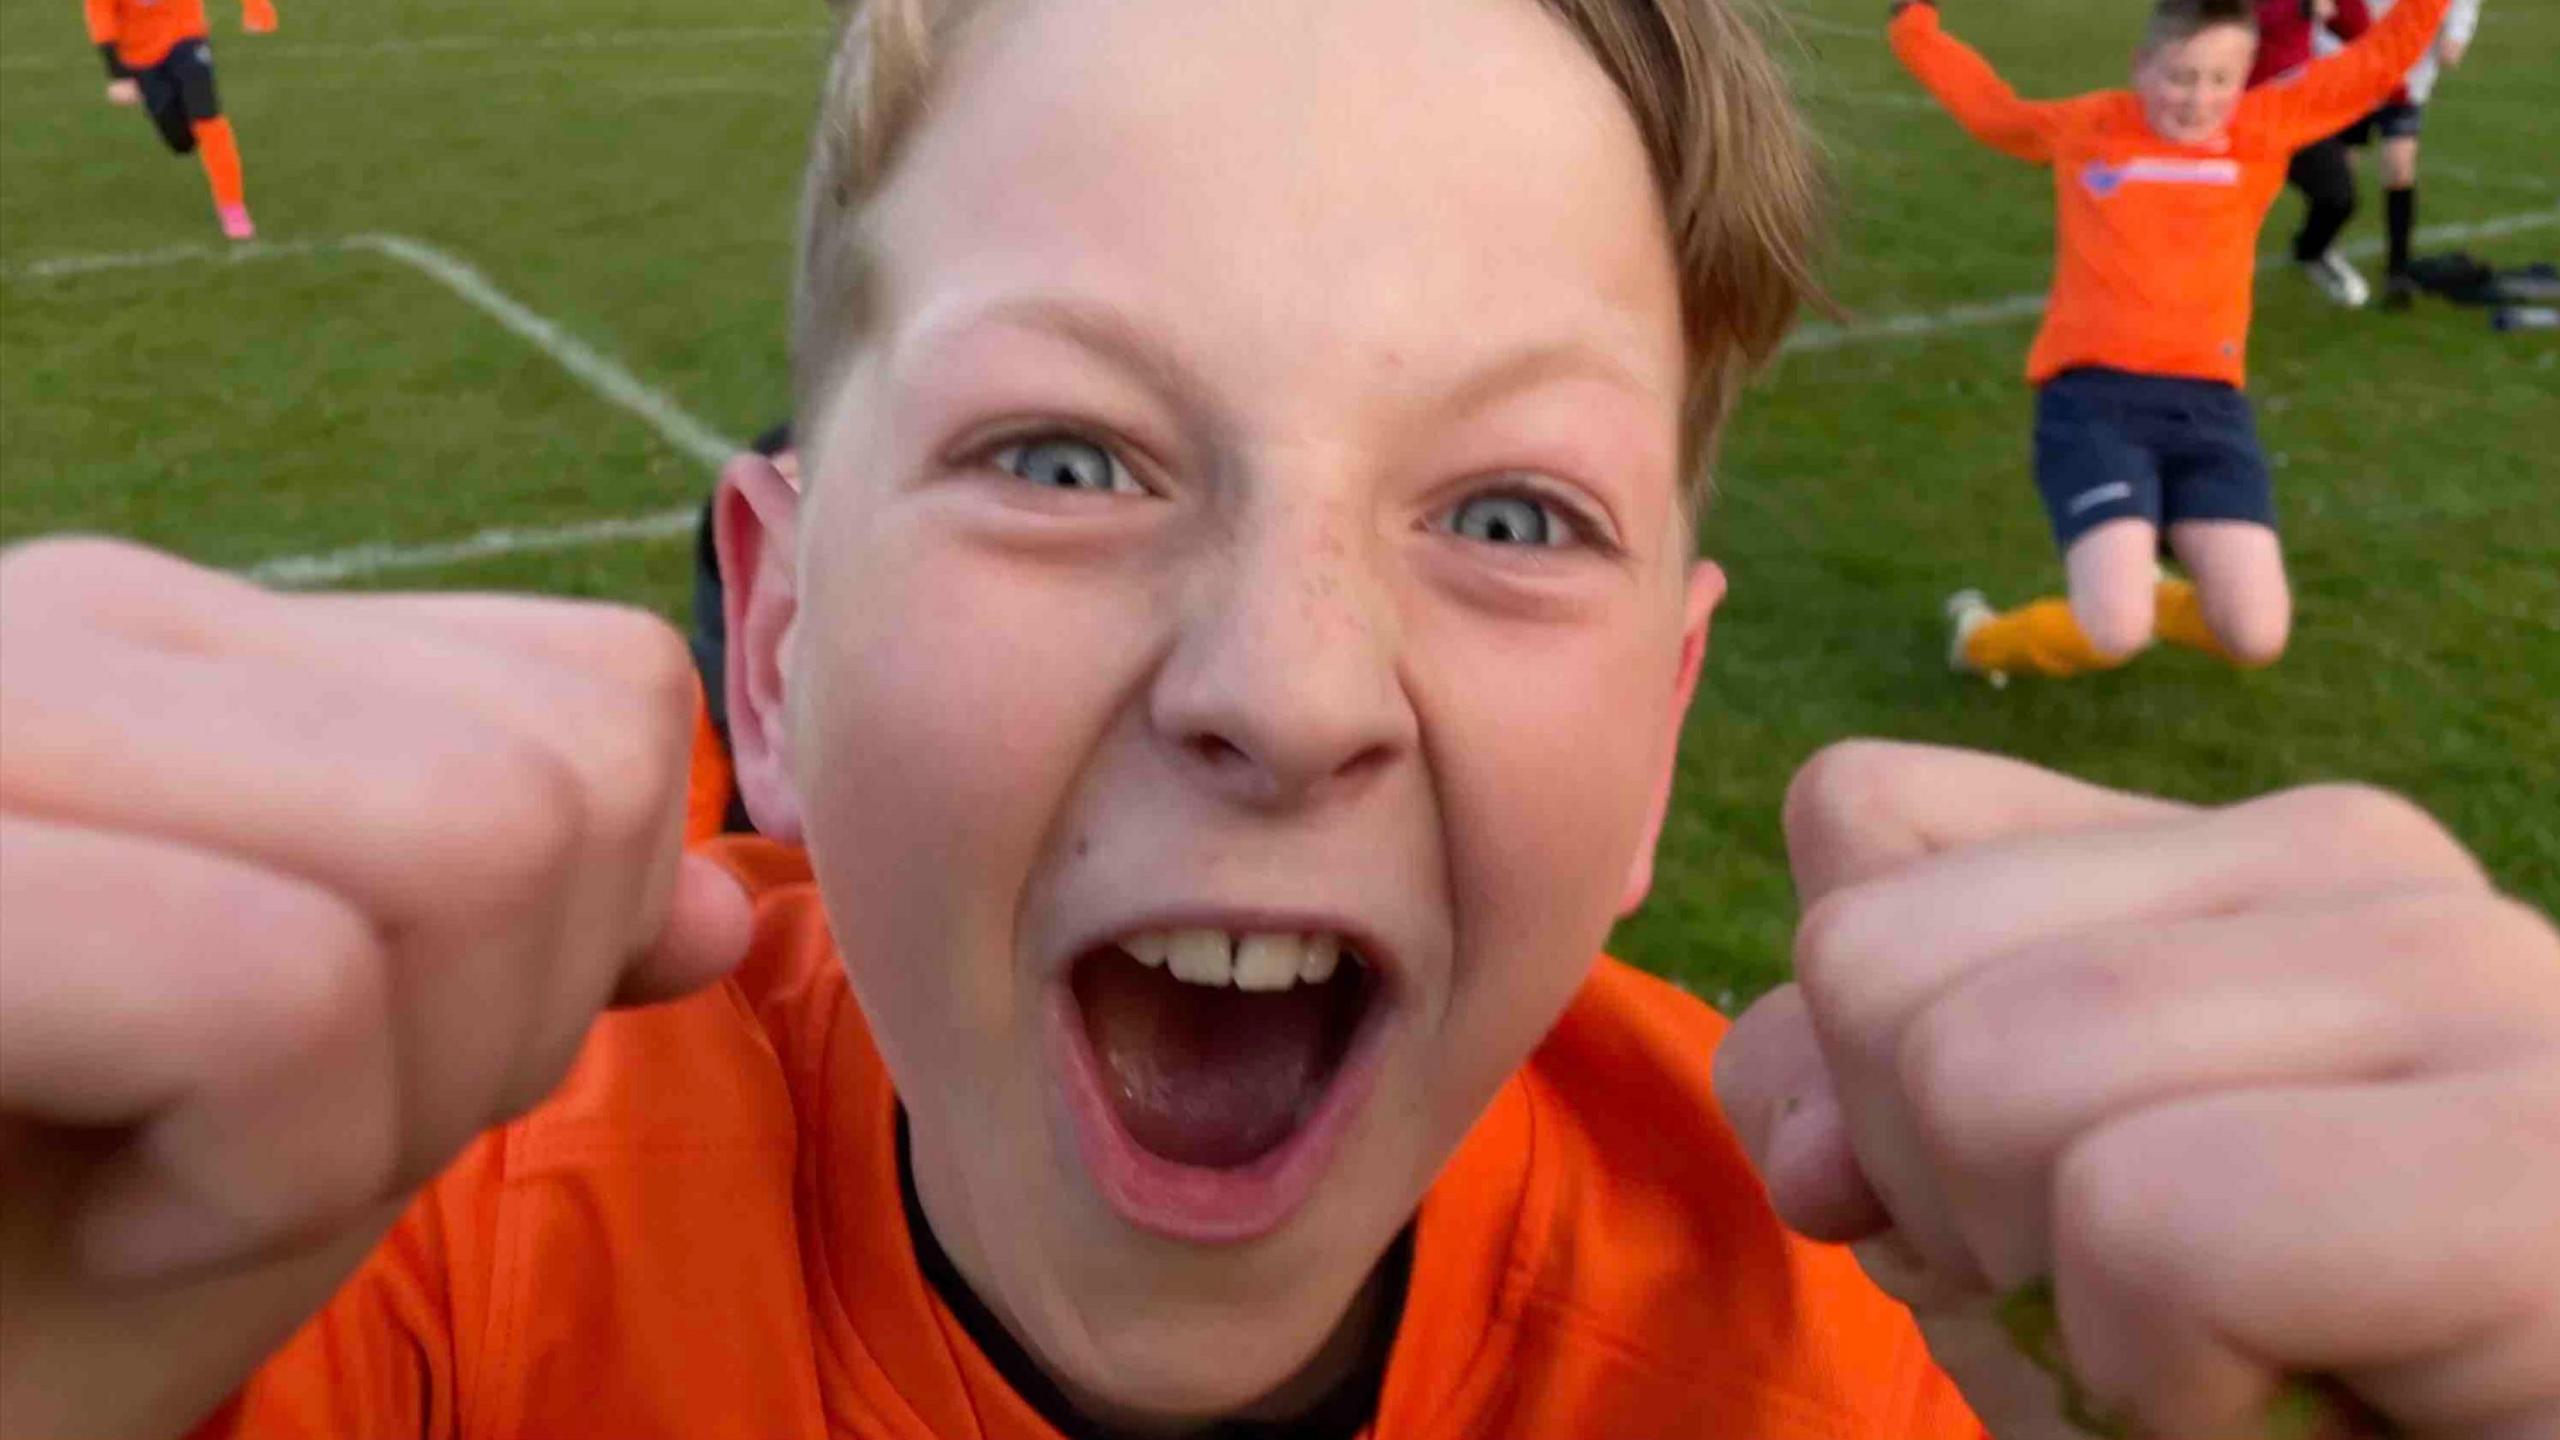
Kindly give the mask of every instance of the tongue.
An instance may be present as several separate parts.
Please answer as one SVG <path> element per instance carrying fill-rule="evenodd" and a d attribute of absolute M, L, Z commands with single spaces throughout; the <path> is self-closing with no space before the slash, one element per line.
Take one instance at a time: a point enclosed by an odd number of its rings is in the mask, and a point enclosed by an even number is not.
<path fill-rule="evenodd" d="M 1139 1146 L 1160 1157 L 1191 1166 L 1226 1168 L 1243 1165 L 1285 1141 L 1313 1106 L 1335 1061 L 1334 985 L 1303 985 L 1272 994 L 1190 985 L 1120 954 L 1107 953 L 1082 965 L 1075 980 L 1087 1033 L 1119 1120 Z"/>

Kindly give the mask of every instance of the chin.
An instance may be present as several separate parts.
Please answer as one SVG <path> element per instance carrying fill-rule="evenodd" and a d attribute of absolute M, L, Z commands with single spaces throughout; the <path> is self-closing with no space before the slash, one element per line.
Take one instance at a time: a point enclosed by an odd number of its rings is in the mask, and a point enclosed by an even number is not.
<path fill-rule="evenodd" d="M 1146 1344 L 1138 1354 L 1101 1356 L 1103 1373 L 1076 1387 L 1078 1407 L 1113 1428 L 1181 1430 L 1249 1413 L 1307 1371 L 1328 1335 L 1281 1344 L 1262 1326 L 1246 1323 L 1186 1326 L 1178 1341 Z M 1277 1358 L 1281 1363 L 1245 1363 L 1246 1356 L 1259 1362 Z"/>

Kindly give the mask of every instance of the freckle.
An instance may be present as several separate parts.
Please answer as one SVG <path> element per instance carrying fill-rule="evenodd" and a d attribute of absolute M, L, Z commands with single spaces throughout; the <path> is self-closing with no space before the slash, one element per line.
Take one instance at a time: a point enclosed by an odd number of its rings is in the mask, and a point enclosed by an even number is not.
<path fill-rule="evenodd" d="M 1073 851 L 1074 856 L 1079 859 L 1083 858 L 1090 852 L 1091 846 L 1090 836 L 1085 834 L 1079 834 L 1074 842 Z"/>

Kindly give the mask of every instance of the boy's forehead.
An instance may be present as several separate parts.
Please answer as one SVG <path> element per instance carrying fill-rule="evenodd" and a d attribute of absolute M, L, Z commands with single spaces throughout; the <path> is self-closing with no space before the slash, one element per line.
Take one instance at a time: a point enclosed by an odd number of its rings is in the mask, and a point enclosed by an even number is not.
<path fill-rule="evenodd" d="M 1047 0 L 997 12 L 955 59 L 866 227 L 874 245 L 889 345 L 984 314 L 1108 330 L 1113 324 L 1268 335 L 1301 354 L 1330 345 L 1423 368 L 1486 348 L 1592 352 L 1676 405 L 1682 361 L 1677 291 L 1665 223 L 1641 139 L 1615 88 L 1568 29 L 1529 0 L 1278 0 L 1200 6 L 1191 0 Z"/>
<path fill-rule="evenodd" d="M 2181 38 L 2155 46 L 2156 58 L 2173 63 L 2206 64 L 2228 61 L 2253 54 L 2258 40 L 2256 32 L 2248 26 L 2235 24 L 2219 24 L 2206 27 Z"/>

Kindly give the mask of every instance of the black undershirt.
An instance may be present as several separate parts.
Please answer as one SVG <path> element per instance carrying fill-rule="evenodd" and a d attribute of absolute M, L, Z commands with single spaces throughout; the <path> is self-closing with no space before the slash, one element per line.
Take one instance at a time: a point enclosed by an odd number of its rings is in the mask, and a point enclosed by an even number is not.
<path fill-rule="evenodd" d="M 897 1158 L 903 1205 L 912 1245 L 922 1273 L 1005 1382 L 1067 1440 L 1125 1440 L 1079 1413 L 1047 1373 L 1036 1364 L 971 1289 L 936 1238 L 924 1214 L 912 1174 L 903 1107 L 897 1117 Z M 1381 1261 L 1377 1315 L 1360 1362 L 1334 1388 L 1297 1418 L 1284 1421 L 1234 1419 L 1216 1422 L 1190 1433 L 1189 1440 L 1351 1440 L 1375 1418 L 1393 1340 L 1402 1320 L 1412 1261 L 1413 1231 L 1409 1224 L 1396 1238 Z"/>

